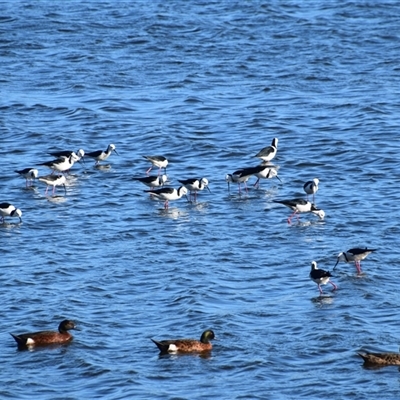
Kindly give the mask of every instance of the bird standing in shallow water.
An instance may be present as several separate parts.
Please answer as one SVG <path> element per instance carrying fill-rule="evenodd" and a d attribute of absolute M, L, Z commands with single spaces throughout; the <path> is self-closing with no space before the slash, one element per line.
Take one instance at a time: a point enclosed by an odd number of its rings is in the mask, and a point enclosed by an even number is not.
<path fill-rule="evenodd" d="M 50 161 L 39 164 L 47 167 L 53 170 L 52 174 L 56 171 L 61 172 L 66 172 L 70 170 L 74 164 L 75 162 L 79 160 L 78 156 L 74 153 L 73 153 L 68 157 L 62 156 L 55 160 Z"/>
<path fill-rule="evenodd" d="M 26 179 L 26 187 L 32 186 L 33 182 L 38 176 L 38 170 L 34 168 L 27 168 L 23 169 L 14 171 Z"/>
<path fill-rule="evenodd" d="M 109 144 L 106 150 L 106 151 L 101 150 L 85 153 L 85 157 L 89 157 L 94 159 L 95 161 L 96 159 L 95 165 L 97 165 L 102 161 L 106 160 L 111 154 L 114 151 L 117 155 L 116 146 L 113 144 Z"/>
<path fill-rule="evenodd" d="M 337 290 L 337 286 L 334 283 L 330 281 L 330 277 L 332 277 L 331 273 L 329 271 L 321 270 L 323 269 L 318 269 L 316 261 L 312 261 L 310 274 L 309 275 L 310 279 L 314 281 L 318 286 L 321 295 L 323 294 L 322 290 L 320 286 L 321 284 L 325 285 L 325 284 L 329 283 L 333 286 L 333 290 Z"/>
<path fill-rule="evenodd" d="M 70 342 L 74 338 L 68 331 L 77 328 L 74 322 L 69 320 L 63 320 L 59 325 L 58 332 L 52 331 L 42 331 L 30 333 L 25 333 L 16 335 L 12 334 L 11 335 L 17 343 L 19 348 L 27 348 L 33 346 L 38 346 L 56 344 L 62 344 Z"/>
<path fill-rule="evenodd" d="M 358 274 L 362 274 L 361 267 L 361 261 L 365 259 L 369 254 L 375 251 L 376 251 L 376 249 L 360 248 L 352 248 L 354 249 L 349 249 L 348 251 L 340 253 L 337 257 L 337 261 L 333 269 L 337 266 L 340 261 L 345 261 L 343 262 L 349 263 L 354 262 L 357 270 Z"/>
<path fill-rule="evenodd" d="M 76 158 L 76 161 L 80 162 L 82 160 L 84 163 L 84 159 L 85 153 L 83 149 L 79 149 L 76 153 L 73 151 L 66 150 L 64 151 L 58 151 L 47 153 L 53 156 L 58 158 L 62 157 L 66 157 L 67 158 L 74 154 L 74 158 Z"/>
<path fill-rule="evenodd" d="M 161 176 L 157 176 L 137 177 L 133 177 L 133 180 L 135 180 L 139 181 L 147 186 L 151 188 L 157 187 L 164 186 L 165 182 L 167 182 L 167 175 L 163 175 Z"/>
<path fill-rule="evenodd" d="M 163 200 L 165 200 L 164 206 L 165 210 L 169 208 L 169 201 L 177 200 L 181 198 L 184 194 L 187 198 L 187 189 L 182 186 L 177 189 L 173 188 L 165 188 L 150 190 L 146 190 L 145 192 L 149 193 Z"/>
<path fill-rule="evenodd" d="M 154 166 L 159 168 L 158 175 L 160 175 L 162 167 L 163 169 L 164 167 L 164 172 L 166 175 L 166 169 L 168 164 L 168 160 L 163 156 L 154 155 L 156 156 L 142 156 L 146 159 L 151 162 L 152 165 L 151 166 L 146 172 L 148 174 Z"/>
<path fill-rule="evenodd" d="M 228 184 L 228 191 L 230 191 L 230 183 L 237 183 L 239 187 L 239 194 L 241 194 L 241 183 L 244 183 L 245 189 L 247 193 L 248 191 L 247 185 L 246 183 L 251 176 L 254 175 L 264 169 L 266 167 L 260 166 L 255 166 L 257 167 L 253 167 L 243 168 L 236 171 L 231 174 L 226 174 L 225 179 Z"/>
<path fill-rule="evenodd" d="M 319 179 L 315 178 L 311 181 L 309 181 L 304 184 L 303 187 L 304 190 L 307 195 L 307 199 L 308 201 L 308 196 L 312 194 L 313 196 L 313 204 L 315 201 L 315 193 L 318 191 Z"/>
<path fill-rule="evenodd" d="M 47 187 L 46 188 L 45 195 L 47 195 L 49 186 L 53 186 L 53 193 L 52 191 L 53 197 L 55 194 L 56 186 L 62 186 L 64 187 L 65 195 L 66 193 L 66 188 L 65 186 L 66 180 L 65 176 L 60 174 L 61 175 L 49 175 L 43 176 L 38 178 L 38 180 L 44 183 L 46 183 Z"/>
<path fill-rule="evenodd" d="M 0 222 L 3 223 L 5 222 L 4 218 L 9 216 L 10 217 L 18 217 L 21 223 L 22 221 L 22 211 L 9 203 L 0 203 L 0 214 L 1 220 Z"/>
<path fill-rule="evenodd" d="M 183 353 L 202 352 L 211 351 L 212 347 L 211 340 L 215 339 L 214 331 L 210 330 L 205 330 L 201 336 L 200 341 L 193 339 L 177 339 L 157 341 L 153 339 L 151 339 L 157 346 L 161 353 L 165 354 L 170 353 Z"/>
<path fill-rule="evenodd" d="M 274 138 L 271 143 L 271 145 L 264 148 L 259 151 L 255 156 L 256 157 L 262 159 L 262 160 L 267 162 L 273 159 L 276 155 L 278 147 L 278 138 Z"/>
<path fill-rule="evenodd" d="M 208 186 L 209 183 L 207 178 L 203 178 L 199 179 L 195 178 L 189 178 L 191 179 L 179 180 L 177 181 L 179 182 L 190 191 L 190 199 L 192 195 L 192 191 L 194 194 L 194 200 L 196 200 L 197 196 L 197 192 L 205 189 L 206 188 L 211 194 L 211 192 Z"/>
<path fill-rule="evenodd" d="M 300 198 L 288 200 L 273 200 L 273 202 L 282 204 L 290 208 L 294 211 L 288 218 L 288 224 L 290 224 L 292 218 L 296 215 L 299 220 L 298 213 L 303 213 L 310 212 L 318 216 L 322 221 L 325 216 L 325 212 L 321 209 L 316 208 L 314 204 L 310 202 Z"/>
<path fill-rule="evenodd" d="M 264 179 L 270 179 L 274 177 L 275 177 L 282 183 L 281 179 L 278 177 L 278 173 L 277 171 L 278 167 L 272 165 L 264 164 L 266 165 L 262 164 L 260 166 L 256 167 L 259 171 L 254 174 L 258 179 L 254 185 L 254 187 L 259 187 L 259 183 L 261 178 Z"/>

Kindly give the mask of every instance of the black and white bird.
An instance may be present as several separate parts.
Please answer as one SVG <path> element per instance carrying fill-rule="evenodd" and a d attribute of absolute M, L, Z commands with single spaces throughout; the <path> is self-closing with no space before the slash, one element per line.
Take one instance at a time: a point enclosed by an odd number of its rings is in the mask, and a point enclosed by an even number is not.
<path fill-rule="evenodd" d="M 47 195 L 49 186 L 50 187 L 51 185 L 53 188 L 52 194 L 54 195 L 55 194 L 56 186 L 62 186 L 64 187 L 65 195 L 66 193 L 66 186 L 65 188 L 66 179 L 64 175 L 58 174 L 60 175 L 49 175 L 43 176 L 38 178 L 39 181 L 44 183 L 47 185 L 45 193 L 45 195 Z"/>
<path fill-rule="evenodd" d="M 69 171 L 76 161 L 80 161 L 79 160 L 78 156 L 74 153 L 72 153 L 69 157 L 63 156 L 59 157 L 58 159 L 46 162 L 39 164 L 47 167 L 53 170 L 53 174 L 55 171 L 60 172 L 65 172 Z"/>
<path fill-rule="evenodd" d="M 226 174 L 225 179 L 228 184 L 228 189 L 230 192 L 230 183 L 234 183 L 238 184 L 239 188 L 239 195 L 241 192 L 241 184 L 244 183 L 245 189 L 247 193 L 248 191 L 247 185 L 246 183 L 250 177 L 254 175 L 259 172 L 263 169 L 262 166 L 255 166 L 257 167 L 253 167 L 243 168 L 236 171 L 231 174 Z"/>
<path fill-rule="evenodd" d="M 275 166 L 266 164 L 266 165 L 262 164 L 259 166 L 255 168 L 259 168 L 259 172 L 255 173 L 254 175 L 258 178 L 254 185 L 254 187 L 259 187 L 260 178 L 261 179 L 271 179 L 275 177 L 282 183 L 281 179 L 279 177 L 277 172 L 278 168 Z"/>
<path fill-rule="evenodd" d="M 76 153 L 73 151 L 66 150 L 64 151 L 59 151 L 51 152 L 47 153 L 57 158 L 64 157 L 70 157 L 72 154 L 76 156 L 78 162 L 79 161 L 80 163 L 81 159 L 83 162 L 84 160 L 85 153 L 83 149 L 79 149 Z"/>
<path fill-rule="evenodd" d="M 271 161 L 276 155 L 278 148 L 278 138 L 274 138 L 271 143 L 271 145 L 264 148 L 259 151 L 255 156 L 256 157 L 261 159 L 264 161 Z"/>
<path fill-rule="evenodd" d="M 187 190 L 184 186 L 182 186 L 177 189 L 173 188 L 165 188 L 150 190 L 148 190 L 144 191 L 153 195 L 162 200 L 165 200 L 164 207 L 166 209 L 168 209 L 169 205 L 169 201 L 179 200 L 182 196 L 186 196 L 188 191 Z"/>
<path fill-rule="evenodd" d="M 188 189 L 190 193 L 190 197 L 191 197 L 193 192 L 194 197 L 195 201 L 197 196 L 197 192 L 206 189 L 211 193 L 211 192 L 208 186 L 209 182 L 207 178 L 203 178 L 199 179 L 195 178 L 191 178 L 183 180 L 178 180 L 182 185 Z"/>
<path fill-rule="evenodd" d="M 1 223 L 5 223 L 5 217 L 15 217 L 19 218 L 20 222 L 22 222 L 22 211 L 11 204 L 6 202 L 4 203 L 0 203 L 0 211 Z"/>
<path fill-rule="evenodd" d="M 303 188 L 305 192 L 307 195 L 307 199 L 308 201 L 308 196 L 312 194 L 313 196 L 313 204 L 315 201 L 315 193 L 318 191 L 319 179 L 317 178 L 312 179 L 314 180 L 308 181 L 303 185 Z"/>
<path fill-rule="evenodd" d="M 347 263 L 351 263 L 354 262 L 357 270 L 358 274 L 361 274 L 361 261 L 365 259 L 369 254 L 377 250 L 376 249 L 360 248 L 352 248 L 345 252 L 341 252 L 337 257 L 337 261 L 333 269 L 337 266 L 340 261 L 343 261 Z"/>
<path fill-rule="evenodd" d="M 168 163 L 167 157 L 156 155 L 154 156 L 142 156 L 146 159 L 151 162 L 152 165 L 151 166 L 146 172 L 148 174 L 154 166 L 159 168 L 158 176 L 159 175 L 160 175 L 162 167 L 163 169 L 164 167 L 164 172 L 166 175 L 166 170 Z"/>
<path fill-rule="evenodd" d="M 318 209 L 314 204 L 301 198 L 295 198 L 297 199 L 283 200 L 273 200 L 273 202 L 282 204 L 292 209 L 293 213 L 288 217 L 288 224 L 290 224 L 292 218 L 296 215 L 298 220 L 299 218 L 298 213 L 305 213 L 309 212 L 314 214 L 318 216 L 322 220 L 324 219 L 325 213 L 322 209 Z"/>
<path fill-rule="evenodd" d="M 157 176 L 137 177 L 133 177 L 133 180 L 136 180 L 151 188 L 164 186 L 168 179 L 166 174 L 165 176 L 165 174 L 161 176 Z"/>
<path fill-rule="evenodd" d="M 336 285 L 329 279 L 332 277 L 331 272 L 320 269 L 318 269 L 317 264 L 317 262 L 313 261 L 312 260 L 311 266 L 311 270 L 309 275 L 310 279 L 314 281 L 318 286 L 319 291 L 322 296 L 323 293 L 320 285 L 324 285 L 328 283 L 329 283 L 333 286 L 333 290 L 337 290 L 337 285 Z"/>
<path fill-rule="evenodd" d="M 27 168 L 23 169 L 14 171 L 26 179 L 26 187 L 31 186 L 32 186 L 33 182 L 38 176 L 38 170 L 34 168 Z"/>
<path fill-rule="evenodd" d="M 111 154 L 113 152 L 118 153 L 116 150 L 116 146 L 113 144 L 109 144 L 106 150 L 105 151 L 101 150 L 85 153 L 85 157 L 89 157 L 94 159 L 96 161 L 94 165 L 97 165 L 102 161 L 106 160 Z"/>

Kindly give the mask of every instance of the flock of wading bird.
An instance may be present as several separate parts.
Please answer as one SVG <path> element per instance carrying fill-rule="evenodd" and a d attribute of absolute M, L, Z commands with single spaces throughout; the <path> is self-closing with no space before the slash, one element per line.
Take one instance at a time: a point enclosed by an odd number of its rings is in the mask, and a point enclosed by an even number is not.
<path fill-rule="evenodd" d="M 52 193 L 54 197 L 57 186 L 63 186 L 66 194 L 66 177 L 75 162 L 83 161 L 85 156 L 94 159 L 96 165 L 105 160 L 114 152 L 118 155 L 115 144 L 109 144 L 105 151 L 101 150 L 86 153 L 82 148 L 77 151 L 60 151 L 49 153 L 56 159 L 38 164 L 51 169 L 53 173 L 39 177 L 37 168 L 26 168 L 14 171 L 26 179 L 26 187 L 32 186 L 35 178 L 46 185 L 45 195 L 47 195 L 49 187 L 53 188 Z M 178 189 L 165 186 L 168 180 L 166 173 L 168 162 L 167 158 L 163 156 L 143 156 L 152 164 L 146 172 L 147 176 L 132 178 L 151 188 L 144 191 L 165 202 L 163 208 L 168 209 L 170 201 L 177 200 L 190 193 L 190 199 L 196 200 L 198 192 L 208 188 L 210 192 L 208 178 L 193 178 L 178 180 L 181 185 Z M 237 183 L 240 195 L 242 182 L 247 193 L 247 182 L 252 175 L 258 178 L 253 187 L 260 187 L 260 179 L 270 179 L 275 177 L 280 181 L 278 174 L 278 167 L 271 164 L 271 160 L 276 156 L 278 149 L 278 138 L 274 138 L 270 146 L 264 148 L 254 156 L 262 160 L 261 164 L 253 167 L 243 168 L 225 176 L 230 191 L 230 183 Z M 70 320 L 64 320 L 59 324 L 58 331 L 42 331 L 15 335 L 11 334 L 17 343 L 19 350 L 44 345 L 65 344 L 71 341 L 73 337 L 69 331 L 77 328 L 75 323 Z M 202 333 L 200 340 L 190 339 L 177 339 L 156 341 L 151 339 L 162 353 L 183 353 L 211 351 L 212 347 L 211 341 L 215 338 L 213 330 L 207 330 Z M 315 206 L 315 195 L 318 190 L 319 178 L 314 178 L 303 185 L 307 199 L 299 198 L 272 201 L 290 208 L 293 212 L 288 218 L 289 225 L 294 215 L 299 219 L 299 213 L 311 213 L 317 215 L 322 221 L 325 216 L 325 212 Z M 368 255 L 377 250 L 365 248 L 353 248 L 345 252 L 341 252 L 337 257 L 336 267 L 339 262 L 354 263 L 358 274 L 362 274 L 361 263 Z M 366 364 L 377 365 L 400 365 L 400 353 L 358 353 L 364 360 Z M 324 294 L 320 286 L 329 283 L 333 286 L 333 290 L 337 290 L 337 285 L 330 280 L 332 276 L 330 271 L 318 269 L 316 260 L 311 262 L 310 279 L 318 285 L 319 293 Z M 0 211 L 1 223 L 5 224 L 5 217 L 17 217 L 22 223 L 22 211 L 11 204 L 5 202 L 0 204 Z M 148 175 L 153 167 L 159 168 L 157 177 Z M 308 195 L 313 195 L 313 202 L 308 201 Z M 164 174 L 160 175 L 163 168 Z"/>

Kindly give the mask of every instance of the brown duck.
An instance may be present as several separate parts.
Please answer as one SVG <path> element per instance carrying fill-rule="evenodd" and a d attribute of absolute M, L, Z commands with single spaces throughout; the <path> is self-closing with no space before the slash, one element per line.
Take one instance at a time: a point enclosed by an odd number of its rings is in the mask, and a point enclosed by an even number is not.
<path fill-rule="evenodd" d="M 205 330 L 201 336 L 200 341 L 193 339 L 186 339 L 166 340 L 158 341 L 150 339 L 155 343 L 159 349 L 161 353 L 179 353 L 202 352 L 211 351 L 212 347 L 210 340 L 215 338 L 214 332 L 211 330 Z"/>
<path fill-rule="evenodd" d="M 62 344 L 70 342 L 74 338 L 68 331 L 77 328 L 74 322 L 70 320 L 63 320 L 59 325 L 58 332 L 54 331 L 42 331 L 30 333 L 25 333 L 16 335 L 12 334 L 11 335 L 15 340 L 20 348 L 24 348 L 32 346 L 36 346 L 56 344 Z"/>
<path fill-rule="evenodd" d="M 363 358 L 365 364 L 374 365 L 379 365 L 383 366 L 387 365 L 400 365 L 400 353 L 357 353 L 359 356 Z"/>

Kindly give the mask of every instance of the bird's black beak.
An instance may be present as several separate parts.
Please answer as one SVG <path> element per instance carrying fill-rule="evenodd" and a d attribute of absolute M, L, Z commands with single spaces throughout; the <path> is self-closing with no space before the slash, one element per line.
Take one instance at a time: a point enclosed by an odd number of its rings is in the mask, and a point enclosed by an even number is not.
<path fill-rule="evenodd" d="M 283 183 L 277 174 L 276 177 L 281 183 Z"/>
<path fill-rule="evenodd" d="M 338 259 L 334 267 L 333 266 L 333 271 L 335 268 L 338 264 L 339 263 L 339 259 Z"/>
<path fill-rule="evenodd" d="M 206 186 L 207 190 L 211 193 L 211 191 L 208 186 Z"/>

